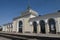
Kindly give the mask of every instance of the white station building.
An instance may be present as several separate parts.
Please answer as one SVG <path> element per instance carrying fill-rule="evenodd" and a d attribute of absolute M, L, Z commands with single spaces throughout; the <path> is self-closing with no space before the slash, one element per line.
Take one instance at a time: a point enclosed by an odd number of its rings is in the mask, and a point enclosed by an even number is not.
<path fill-rule="evenodd" d="M 1 31 L 9 32 L 13 32 L 26 33 L 42 33 L 46 34 L 46 33 L 50 34 L 51 33 L 55 34 L 60 33 L 60 11 L 53 13 L 44 15 L 38 16 L 38 12 L 35 11 L 30 8 L 27 9 L 27 10 L 21 13 L 21 16 L 19 16 L 13 19 L 12 23 L 4 24 L 3 26 L 3 30 Z"/>

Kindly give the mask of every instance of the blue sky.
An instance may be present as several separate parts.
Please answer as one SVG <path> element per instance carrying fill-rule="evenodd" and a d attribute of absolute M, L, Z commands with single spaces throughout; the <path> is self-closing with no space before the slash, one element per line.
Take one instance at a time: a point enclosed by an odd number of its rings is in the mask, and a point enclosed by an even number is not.
<path fill-rule="evenodd" d="M 12 22 L 12 19 L 15 17 L 20 16 L 20 15 L 22 11 L 26 10 L 28 4 L 28 0 L 0 0 L 0 25 L 10 22 Z M 30 0 L 30 5 L 32 9 L 36 11 L 40 14 L 42 15 L 50 13 L 55 12 L 58 10 L 60 10 L 60 0 Z"/>

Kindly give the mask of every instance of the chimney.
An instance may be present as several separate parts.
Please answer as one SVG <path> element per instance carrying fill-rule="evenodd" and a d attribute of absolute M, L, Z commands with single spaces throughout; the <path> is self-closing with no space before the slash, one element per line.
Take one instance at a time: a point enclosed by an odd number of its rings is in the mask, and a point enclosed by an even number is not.
<path fill-rule="evenodd" d="M 60 12 L 60 10 L 57 11 Z"/>
<path fill-rule="evenodd" d="M 40 14 L 39 16 L 41 16 Z"/>

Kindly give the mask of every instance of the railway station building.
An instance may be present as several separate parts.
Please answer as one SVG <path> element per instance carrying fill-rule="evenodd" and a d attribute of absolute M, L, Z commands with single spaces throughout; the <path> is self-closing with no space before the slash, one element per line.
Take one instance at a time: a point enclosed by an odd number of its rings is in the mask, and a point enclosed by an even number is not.
<path fill-rule="evenodd" d="M 60 11 L 54 13 L 46 14 L 46 15 L 38 15 L 38 12 L 34 11 L 33 9 L 30 8 L 27 8 L 27 10 L 21 13 L 21 16 L 15 17 L 15 18 L 14 17 L 12 22 L 12 27 L 11 27 L 11 30 L 12 32 L 19 32 L 19 33 L 43 33 L 46 34 L 47 33 L 48 34 L 48 33 L 53 33 L 53 34 L 60 33 Z M 8 31 L 9 29 L 8 28 L 6 29 L 7 26 L 6 25 L 2 25 L 6 27 L 3 27 L 3 31 L 5 31 L 5 30 Z M 8 30 L 7 29 L 8 29 Z"/>

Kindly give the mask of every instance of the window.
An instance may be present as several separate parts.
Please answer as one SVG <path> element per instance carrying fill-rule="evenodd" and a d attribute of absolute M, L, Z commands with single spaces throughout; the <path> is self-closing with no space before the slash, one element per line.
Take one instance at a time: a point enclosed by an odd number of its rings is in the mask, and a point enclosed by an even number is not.
<path fill-rule="evenodd" d="M 19 21 L 19 27 L 22 27 L 23 25 L 22 21 Z"/>
<path fill-rule="evenodd" d="M 23 23 L 22 21 L 19 21 L 19 32 L 22 33 L 22 29 Z"/>
<path fill-rule="evenodd" d="M 52 18 L 51 17 L 48 21 L 49 26 L 50 30 L 50 33 L 56 33 L 56 25 L 54 24 L 56 24 L 54 19 Z"/>
<path fill-rule="evenodd" d="M 40 20 L 39 24 L 40 22 L 41 33 L 45 33 L 45 24 L 44 20 Z"/>
<path fill-rule="evenodd" d="M 36 33 L 37 33 L 37 22 L 34 21 L 33 24 L 33 32 Z"/>

